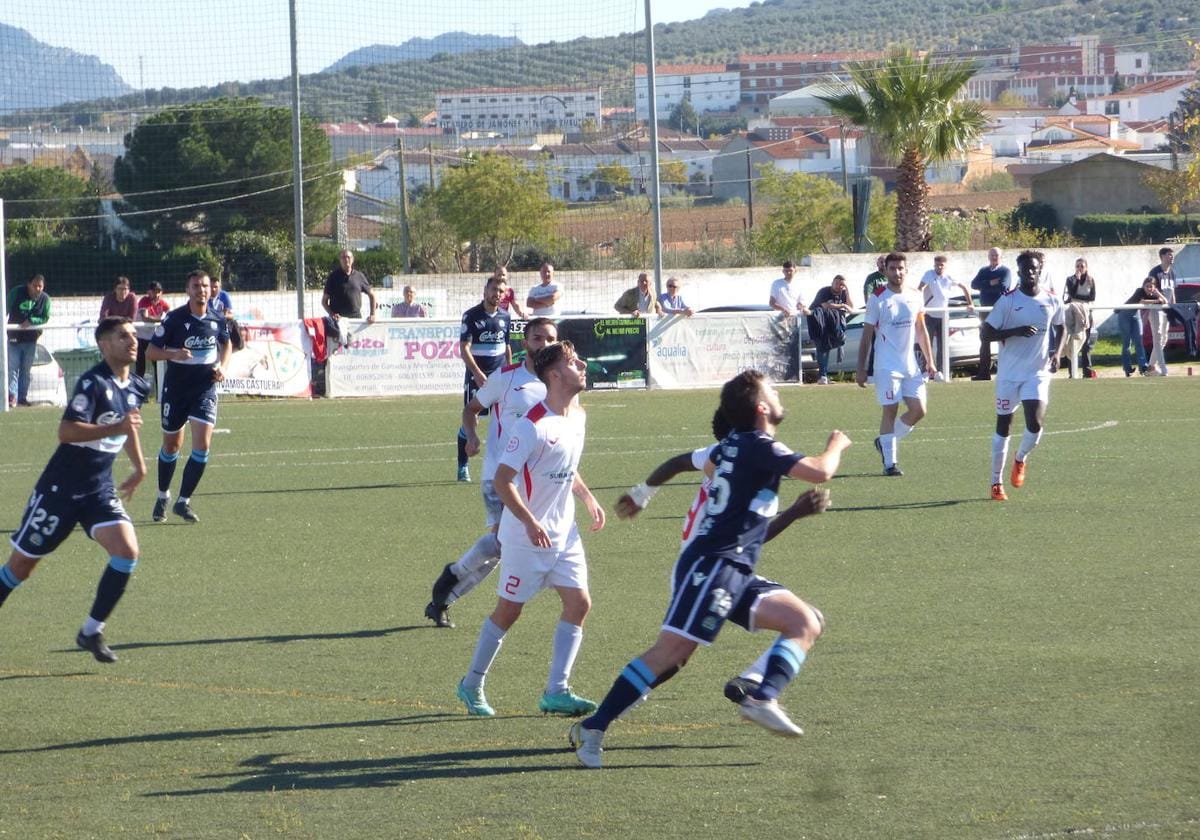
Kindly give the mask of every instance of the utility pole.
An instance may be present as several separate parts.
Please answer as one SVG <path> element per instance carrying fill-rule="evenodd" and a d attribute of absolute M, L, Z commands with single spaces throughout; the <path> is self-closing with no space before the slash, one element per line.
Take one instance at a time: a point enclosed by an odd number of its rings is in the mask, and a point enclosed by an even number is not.
<path fill-rule="evenodd" d="M 846 154 L 846 150 L 845 121 L 839 122 L 840 137 L 841 159 L 842 176 L 843 194 L 849 196 L 849 189 Z"/>
<path fill-rule="evenodd" d="M 748 225 L 751 230 L 754 226 L 753 191 L 751 159 L 751 152 L 753 148 L 747 134 L 746 167 L 747 201 L 748 209 Z"/>
<path fill-rule="evenodd" d="M 398 140 L 398 167 L 400 202 L 401 253 L 405 274 L 411 274 L 411 266 L 408 215 L 408 203 L 406 169 L 405 141 L 402 135 Z"/>
<path fill-rule="evenodd" d="M 655 294 L 662 294 L 662 278 L 663 266 L 662 243 L 661 199 L 659 169 L 659 160 L 655 64 L 656 59 L 655 54 L 651 0 L 645 0 L 647 67 L 647 96 L 650 150 L 650 161 L 652 173 L 651 192 L 652 227 L 654 240 L 654 260 Z"/>
<path fill-rule="evenodd" d="M 297 308 L 297 317 L 301 319 L 305 318 L 305 295 L 304 224 L 303 199 L 303 166 L 298 57 L 298 45 L 297 0 L 289 0 L 291 73 L 292 129 L 293 161 L 293 198 Z"/>

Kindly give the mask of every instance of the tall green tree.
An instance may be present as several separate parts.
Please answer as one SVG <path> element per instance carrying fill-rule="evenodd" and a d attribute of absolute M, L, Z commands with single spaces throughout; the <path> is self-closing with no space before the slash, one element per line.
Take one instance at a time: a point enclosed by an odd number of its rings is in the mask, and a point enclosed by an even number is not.
<path fill-rule="evenodd" d="M 928 55 L 921 57 L 908 49 L 896 50 L 880 61 L 850 63 L 848 67 L 851 83 L 820 97 L 833 111 L 862 127 L 896 160 L 898 169 L 896 221 L 897 247 L 907 251 L 921 251 L 930 249 L 930 225 L 925 167 L 963 153 L 974 146 L 987 123 L 979 103 L 955 99 L 977 68 L 970 62 L 948 61 Z"/>
<path fill-rule="evenodd" d="M 10 237 L 23 239 L 74 238 L 94 227 L 72 219 L 76 217 L 95 215 L 97 206 L 88 182 L 73 175 L 60 168 L 28 165 L 21 165 L 0 171 L 0 197 L 5 203 L 4 209 Z"/>
<path fill-rule="evenodd" d="M 224 99 L 163 110 L 146 120 L 125 138 L 126 153 L 115 161 L 115 183 L 130 208 L 148 212 L 126 216 L 126 221 L 149 232 L 158 242 L 170 242 L 186 236 L 210 236 L 236 230 L 253 230 L 265 233 L 291 232 L 293 225 L 291 114 L 288 108 L 267 107 L 253 99 Z M 340 173 L 333 168 L 330 143 L 316 123 L 305 118 L 301 128 L 304 159 L 304 208 L 306 224 L 312 226 L 328 216 L 337 204 L 341 188 Z"/>
<path fill-rule="evenodd" d="M 620 164 L 599 164 L 592 174 L 592 178 L 597 182 L 598 186 L 597 192 L 601 194 L 612 194 L 618 192 L 627 192 L 632 184 L 632 176 L 628 168 Z M 598 185 L 607 185 L 602 188 Z"/>
<path fill-rule="evenodd" d="M 469 241 L 480 252 L 478 256 L 484 265 L 509 264 L 519 243 L 544 244 L 555 237 L 555 214 L 560 203 L 550 197 L 547 177 L 542 169 L 529 169 L 518 159 L 498 154 L 483 154 L 447 171 L 432 196 L 440 216 L 456 233 L 461 241 Z"/>
<path fill-rule="evenodd" d="M 852 226 L 850 201 L 844 196 L 839 185 L 828 178 L 806 173 L 782 173 L 773 166 L 760 167 L 761 178 L 756 185 L 756 192 L 769 203 L 768 215 L 754 230 L 754 245 L 777 262 L 816 252 L 827 253 L 843 248 L 843 236 Z"/>

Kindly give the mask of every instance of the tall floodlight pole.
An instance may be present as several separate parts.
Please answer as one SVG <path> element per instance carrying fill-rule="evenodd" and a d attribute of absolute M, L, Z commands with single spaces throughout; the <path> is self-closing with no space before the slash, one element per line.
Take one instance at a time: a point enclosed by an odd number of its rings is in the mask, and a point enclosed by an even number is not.
<path fill-rule="evenodd" d="M 290 45 L 291 59 L 293 172 L 294 222 L 297 306 L 297 318 L 305 319 L 305 288 L 303 185 L 303 162 L 301 137 L 300 82 L 298 63 L 298 42 L 296 0 L 289 0 Z"/>
<path fill-rule="evenodd" d="M 647 94 L 649 123 L 650 157 L 652 174 L 651 183 L 651 203 L 654 252 L 654 271 L 656 296 L 662 294 L 662 270 L 663 266 L 662 247 L 661 200 L 659 171 L 659 143 L 658 138 L 655 69 L 655 54 L 652 12 L 652 0 L 645 0 L 647 67 Z"/>
<path fill-rule="evenodd" d="M 7 263 L 5 246 L 6 230 L 4 211 L 4 200 L 0 197 L 0 329 L 4 329 L 4 334 L 0 338 L 0 370 L 5 372 L 5 389 L 7 393 L 7 372 L 9 368 L 8 337 L 7 328 L 7 286 L 6 267 Z M 2 411 L 8 412 L 9 408 L 9 402 L 6 392 Z"/>

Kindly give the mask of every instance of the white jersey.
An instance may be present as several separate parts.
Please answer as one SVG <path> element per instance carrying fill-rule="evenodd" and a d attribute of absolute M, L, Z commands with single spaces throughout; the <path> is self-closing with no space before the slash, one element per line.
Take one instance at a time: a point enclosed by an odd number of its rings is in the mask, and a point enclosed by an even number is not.
<path fill-rule="evenodd" d="M 928 297 L 925 306 L 930 309 L 943 309 L 949 306 L 949 301 L 957 287 L 957 281 L 948 274 L 938 275 L 935 270 L 930 270 L 925 273 L 920 283 L 920 289 L 925 290 Z M 948 314 L 940 312 L 930 317 L 946 318 Z"/>
<path fill-rule="evenodd" d="M 786 278 L 778 278 L 771 285 L 770 300 L 786 309 L 787 314 L 795 314 L 799 306 L 803 306 L 803 301 L 799 293 Z"/>
<path fill-rule="evenodd" d="M 489 375 L 484 385 L 475 393 L 475 397 L 490 413 L 484 458 L 482 480 L 493 480 L 501 452 L 515 423 L 546 396 L 545 385 L 521 363 L 503 366 Z"/>
<path fill-rule="evenodd" d="M 544 402 L 540 402 L 515 423 L 499 462 L 515 470 L 514 483 L 522 500 L 546 531 L 554 549 L 561 550 L 577 537 L 574 498 L 572 490 L 583 448 L 585 435 L 585 414 L 579 406 L 575 405 L 567 417 L 552 412 Z M 527 536 L 524 525 L 506 507 L 502 515 L 498 535 L 502 545 L 536 549 Z"/>
<path fill-rule="evenodd" d="M 537 317 L 554 317 L 560 314 L 556 304 L 547 303 L 559 289 L 558 285 L 554 283 L 540 284 L 531 288 L 527 296 L 539 304 L 531 314 Z M 546 305 L 541 305 L 543 301 L 547 301 Z"/>
<path fill-rule="evenodd" d="M 696 496 L 685 518 L 681 539 L 681 552 L 692 542 L 697 533 L 697 526 L 708 499 L 711 485 L 711 480 L 708 476 L 704 475 Z M 706 462 L 710 460 L 710 454 L 718 445 L 714 444 L 710 446 L 698 448 L 691 453 L 692 466 L 698 470 L 703 470 Z"/>
<path fill-rule="evenodd" d="M 892 373 L 906 376 L 914 376 L 920 373 L 913 348 L 917 340 L 916 319 L 923 314 L 924 308 L 921 297 L 918 293 L 908 289 L 896 293 L 885 286 L 880 292 L 868 298 L 864 322 L 872 325 L 875 331 L 874 349 L 875 355 L 874 366 L 877 378 L 881 373 Z"/>
<path fill-rule="evenodd" d="M 1031 336 L 1012 336 L 1002 341 L 997 365 L 999 379 L 1018 381 L 1027 380 L 1048 369 L 1050 358 L 1051 325 L 1062 326 L 1064 322 L 1064 309 L 1058 297 L 1042 290 L 1035 296 L 1028 296 L 1018 288 L 1008 292 L 999 299 L 985 321 L 998 331 L 1032 325 L 1038 332 Z"/>

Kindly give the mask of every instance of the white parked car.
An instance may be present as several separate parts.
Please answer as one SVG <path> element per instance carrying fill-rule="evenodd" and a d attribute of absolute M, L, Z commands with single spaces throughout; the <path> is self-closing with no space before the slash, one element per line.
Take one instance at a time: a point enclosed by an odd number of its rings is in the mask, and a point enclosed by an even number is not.
<path fill-rule="evenodd" d="M 979 328 L 980 324 L 978 316 L 963 309 L 950 312 L 948 341 L 951 369 L 977 367 L 979 360 Z M 842 360 L 838 363 L 835 350 L 831 354 L 829 364 L 829 372 L 854 372 L 857 364 L 858 352 L 861 339 L 864 313 L 853 314 L 848 320 L 845 329 L 845 344 L 842 348 Z"/>
<path fill-rule="evenodd" d="M 36 347 L 35 358 L 31 369 L 28 401 L 34 404 L 48 404 L 65 408 L 67 402 L 64 371 L 48 349 L 39 343 Z"/>

